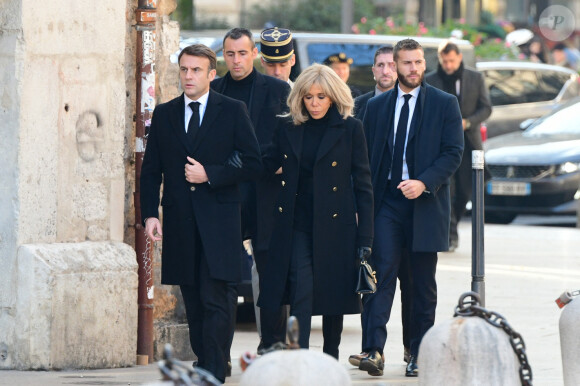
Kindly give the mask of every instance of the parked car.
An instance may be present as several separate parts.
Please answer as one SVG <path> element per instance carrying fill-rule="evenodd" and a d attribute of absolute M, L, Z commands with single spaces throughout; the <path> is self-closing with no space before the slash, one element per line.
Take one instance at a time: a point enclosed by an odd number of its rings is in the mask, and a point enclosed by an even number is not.
<path fill-rule="evenodd" d="M 576 214 L 580 198 L 580 98 L 575 98 L 533 123 L 524 131 L 506 134 L 488 140 L 485 144 L 485 160 L 493 178 L 486 184 L 485 199 L 485 217 L 487 222 L 502 223 L 509 223 L 519 214 Z"/>
<path fill-rule="evenodd" d="M 491 116 L 484 123 L 487 129 L 487 138 L 489 138 L 510 132 L 519 131 L 521 123 L 527 120 L 543 116 L 572 98 L 580 95 L 580 90 L 578 73 L 564 67 L 530 62 L 504 61 L 495 61 L 493 62 L 478 62 L 475 67 L 483 73 L 489 92 L 493 108 Z"/>
<path fill-rule="evenodd" d="M 398 41 L 405 38 L 404 36 L 384 35 L 344 34 L 310 33 L 292 32 L 296 58 L 296 63 L 292 70 L 291 79 L 295 79 L 303 69 L 314 63 L 322 63 L 326 57 L 334 53 L 341 52 L 354 59 L 350 72 L 349 84 L 359 89 L 364 93 L 374 89 L 375 85 L 371 70 L 373 64 L 375 51 L 381 46 L 387 44 L 395 45 Z M 210 47 L 216 52 L 218 61 L 217 68 L 217 76 L 223 76 L 227 71 L 223 57 L 222 46 L 222 39 L 227 31 L 182 31 L 182 44 L 201 42 L 200 38 L 211 39 Z M 425 53 L 427 72 L 436 69 L 438 61 L 437 54 L 437 49 L 440 43 L 446 39 L 429 37 L 412 37 L 422 45 Z M 462 51 L 465 63 L 471 67 L 475 67 L 475 58 L 474 49 L 470 42 L 463 40 L 457 40 L 456 42 Z M 254 33 L 254 38 L 259 50 L 260 48 L 260 33 Z M 262 72 L 259 54 L 254 64 L 256 68 Z"/>

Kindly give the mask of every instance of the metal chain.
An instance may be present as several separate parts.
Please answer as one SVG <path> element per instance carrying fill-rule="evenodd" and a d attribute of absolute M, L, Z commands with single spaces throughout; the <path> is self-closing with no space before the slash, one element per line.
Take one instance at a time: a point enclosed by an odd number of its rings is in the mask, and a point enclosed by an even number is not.
<path fill-rule="evenodd" d="M 527 358 L 525 350 L 525 344 L 522 336 L 512 328 L 504 317 L 500 314 L 486 309 L 480 306 L 480 298 L 478 294 L 474 292 L 468 292 L 461 295 L 459 299 L 458 305 L 455 310 L 454 317 L 459 316 L 467 317 L 472 316 L 477 316 L 483 319 L 490 324 L 503 330 L 509 337 L 511 345 L 520 363 L 519 373 L 521 382 L 523 386 L 532 386 L 532 370 Z M 466 300 L 469 296 L 472 300 Z"/>

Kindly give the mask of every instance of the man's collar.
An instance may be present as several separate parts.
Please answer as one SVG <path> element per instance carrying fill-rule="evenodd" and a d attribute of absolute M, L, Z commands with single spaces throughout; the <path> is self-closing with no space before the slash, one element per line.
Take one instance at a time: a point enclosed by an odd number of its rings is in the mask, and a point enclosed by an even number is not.
<path fill-rule="evenodd" d="M 186 95 L 184 93 L 184 100 L 185 106 L 187 106 L 192 102 L 198 102 L 202 105 L 206 105 L 209 95 L 209 89 L 207 92 L 195 101 L 191 99 Z"/>

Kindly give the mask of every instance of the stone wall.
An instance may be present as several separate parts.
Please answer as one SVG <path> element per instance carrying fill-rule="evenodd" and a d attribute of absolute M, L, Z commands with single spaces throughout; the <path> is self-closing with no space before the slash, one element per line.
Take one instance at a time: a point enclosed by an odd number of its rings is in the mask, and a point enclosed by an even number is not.
<path fill-rule="evenodd" d="M 16 352 L 15 337 L 19 335 L 21 327 L 18 322 L 26 311 L 17 307 L 21 299 L 34 293 L 22 293 L 19 285 L 29 279 L 27 271 L 17 271 L 18 251 L 24 245 L 31 247 L 42 244 L 122 241 L 124 236 L 125 197 L 126 114 L 127 98 L 125 79 L 127 20 L 135 17 L 127 13 L 129 1 L 102 0 L 98 3 L 86 0 L 0 0 L 0 136 L 0 158 L 4 166 L 0 172 L 0 286 L 0 352 L 13 351 L 0 356 L 0 369 L 15 366 L 23 362 L 21 353 Z M 104 258 L 114 267 L 116 258 L 128 257 L 120 244 L 113 244 L 112 251 Z M 132 295 L 117 305 L 123 309 L 137 307 Z M 74 275 L 82 276 L 86 270 L 80 268 Z M 129 336 L 137 326 L 133 326 L 129 331 L 121 332 Z M 74 287 L 75 279 L 63 283 Z M 84 288 L 72 287 L 68 290 L 80 291 Z M 43 315 L 53 321 L 54 314 Z M 115 356 L 117 346 L 109 349 Z M 135 270 L 136 266 L 129 264 L 129 270 Z M 91 366 L 98 366 L 96 357 Z"/>

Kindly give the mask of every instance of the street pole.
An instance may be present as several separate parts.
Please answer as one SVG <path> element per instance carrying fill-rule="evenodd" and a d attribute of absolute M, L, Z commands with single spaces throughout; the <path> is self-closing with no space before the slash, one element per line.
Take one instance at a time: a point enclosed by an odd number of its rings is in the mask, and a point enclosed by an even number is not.
<path fill-rule="evenodd" d="M 472 153 L 472 278 L 471 289 L 480 295 L 481 302 L 481 306 L 485 308 L 485 294 L 484 253 L 484 151 L 475 149 Z"/>
<path fill-rule="evenodd" d="M 154 295 L 152 253 L 151 243 L 146 236 L 142 223 L 140 201 L 140 178 L 147 137 L 147 129 L 150 124 L 155 103 L 155 74 L 154 70 L 155 58 L 155 44 L 156 0 L 139 0 L 136 12 L 136 29 L 137 33 L 136 56 L 136 108 L 135 187 L 134 199 L 135 213 L 135 247 L 138 265 L 138 321 L 137 354 L 138 362 L 152 363 L 154 359 L 153 340 L 153 303 Z"/>
<path fill-rule="evenodd" d="M 353 0 L 342 0 L 341 24 L 341 33 L 351 33 L 351 28 L 353 24 Z"/>

